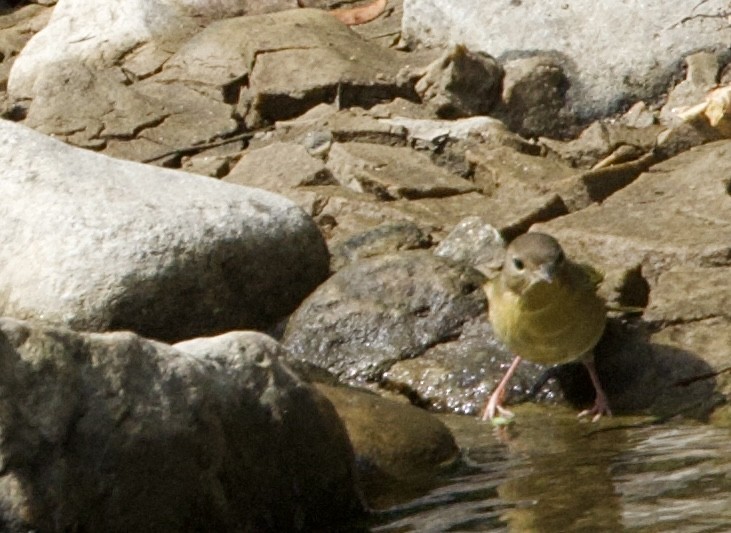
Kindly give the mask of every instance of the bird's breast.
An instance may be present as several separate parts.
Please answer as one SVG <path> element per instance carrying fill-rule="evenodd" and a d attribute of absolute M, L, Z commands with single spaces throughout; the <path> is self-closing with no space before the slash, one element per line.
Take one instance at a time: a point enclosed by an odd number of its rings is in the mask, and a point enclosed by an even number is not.
<path fill-rule="evenodd" d="M 600 338 L 605 326 L 606 312 L 604 302 L 591 290 L 580 290 L 565 284 L 543 284 L 521 296 L 509 290 L 491 290 L 489 316 L 496 333 L 515 354 L 532 361 L 544 364 L 556 364 L 575 360 L 593 348 Z"/>

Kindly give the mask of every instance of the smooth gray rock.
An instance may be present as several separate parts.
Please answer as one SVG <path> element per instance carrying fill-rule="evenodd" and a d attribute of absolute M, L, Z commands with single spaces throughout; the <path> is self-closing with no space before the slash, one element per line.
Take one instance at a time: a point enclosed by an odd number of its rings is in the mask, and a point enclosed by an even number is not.
<path fill-rule="evenodd" d="M 344 524 L 363 510 L 355 483 L 354 458 L 347 434 L 332 405 L 318 392 L 298 379 L 280 360 L 284 353 L 280 345 L 262 333 L 240 332 L 181 344 L 179 349 L 128 333 L 84 334 L 4 318 L 0 320 L 0 389 L 5 392 L 0 399 L 0 521 L 4 532 L 45 531 L 281 531 L 318 530 Z"/>
<path fill-rule="evenodd" d="M 0 208 L 0 313 L 21 318 L 39 318 L 83 330 L 131 329 L 155 338 L 173 340 L 239 328 L 266 327 L 288 313 L 327 275 L 329 257 L 321 235 L 313 221 L 295 205 L 278 195 L 180 172 L 117 160 L 65 145 L 18 124 L 0 121 L 0 193 L 4 199 Z"/>
<path fill-rule="evenodd" d="M 479 0 L 460 1 L 458 5 L 448 0 L 404 0 L 403 34 L 407 41 L 434 46 L 465 45 L 471 50 L 484 52 L 504 60 L 517 57 L 548 53 L 560 60 L 571 83 L 567 96 L 570 108 L 579 118 L 588 119 L 611 113 L 628 101 L 657 98 L 664 93 L 673 74 L 677 73 L 681 60 L 690 53 L 702 49 L 725 53 L 731 40 L 731 29 L 724 15 L 728 9 L 727 2 L 720 0 L 697 2 L 654 0 L 640 2 L 577 0 L 561 4 L 532 0 L 516 2 L 486 2 Z"/>

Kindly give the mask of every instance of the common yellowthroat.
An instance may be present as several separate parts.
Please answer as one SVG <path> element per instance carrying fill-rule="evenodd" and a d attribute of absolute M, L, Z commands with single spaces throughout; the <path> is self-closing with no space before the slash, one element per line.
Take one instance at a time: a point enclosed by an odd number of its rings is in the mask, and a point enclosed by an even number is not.
<path fill-rule="evenodd" d="M 489 308 L 489 318 L 496 334 L 516 356 L 487 403 L 482 416 L 483 420 L 496 418 L 497 413 L 511 418 L 513 414 L 502 407 L 506 387 L 522 358 L 541 364 L 557 364 L 580 360 L 587 368 L 596 392 L 594 407 L 582 412 L 579 416 L 591 415 L 596 422 L 602 415 L 611 415 L 607 399 L 597 375 L 592 351 L 604 331 L 607 311 L 604 301 L 596 294 L 597 276 L 592 276 L 590 268 L 573 262 L 566 257 L 558 241 L 550 235 L 535 232 L 523 234 L 509 244 L 500 273 L 486 285 Z"/>

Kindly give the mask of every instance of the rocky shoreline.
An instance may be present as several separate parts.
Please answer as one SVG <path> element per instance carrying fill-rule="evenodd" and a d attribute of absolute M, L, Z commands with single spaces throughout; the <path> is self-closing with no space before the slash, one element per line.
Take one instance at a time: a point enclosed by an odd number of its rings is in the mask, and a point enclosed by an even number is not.
<path fill-rule="evenodd" d="M 593 17 L 582 0 L 557 8 L 526 0 L 500 9 L 470 1 L 458 10 L 441 1 L 389 0 L 374 20 L 351 28 L 332 15 L 332 0 L 18 2 L 0 12 L 0 103 L 1 212 L 0 341 L 2 345 L 0 519 L 4 530 L 266 531 L 307 530 L 357 523 L 384 487 L 430 475 L 459 461 L 459 451 L 447 428 L 428 411 L 475 415 L 511 357 L 492 335 L 482 283 L 499 264 L 504 242 L 532 228 L 555 235 L 569 254 L 603 271 L 602 294 L 616 311 L 597 350 L 597 367 L 615 413 L 686 416 L 731 426 L 727 400 L 731 389 L 731 129 L 727 124 L 729 36 L 719 1 L 668 9 L 658 2 L 622 17 L 656 33 L 656 44 L 644 43 L 646 30 L 603 32 L 621 7 L 610 1 Z M 516 377 L 510 400 L 588 404 L 591 383 L 578 365 L 548 369 L 525 363 Z M 499 35 L 489 40 L 481 32 L 488 19 Z"/>

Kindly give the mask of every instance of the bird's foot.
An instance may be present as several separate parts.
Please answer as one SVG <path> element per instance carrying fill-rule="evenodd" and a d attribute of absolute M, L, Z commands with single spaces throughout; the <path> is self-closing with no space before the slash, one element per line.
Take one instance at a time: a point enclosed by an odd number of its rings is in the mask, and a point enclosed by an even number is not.
<path fill-rule="evenodd" d="M 490 398 L 486 405 L 481 418 L 484 421 L 488 420 L 495 421 L 499 417 L 506 420 L 510 420 L 514 418 L 514 413 L 502 406 L 502 398 L 503 394 L 499 394 L 497 390 Z"/>
<path fill-rule="evenodd" d="M 603 416 L 612 416 L 606 397 L 602 394 L 603 395 L 597 395 L 594 405 L 591 409 L 587 409 L 583 411 L 578 414 L 578 418 L 582 418 L 586 417 L 591 416 L 591 421 L 596 422 Z"/>

